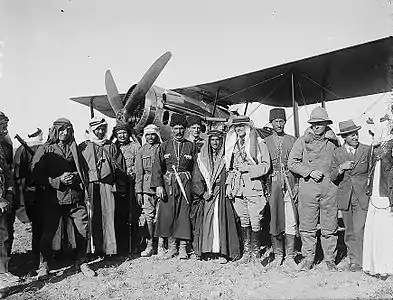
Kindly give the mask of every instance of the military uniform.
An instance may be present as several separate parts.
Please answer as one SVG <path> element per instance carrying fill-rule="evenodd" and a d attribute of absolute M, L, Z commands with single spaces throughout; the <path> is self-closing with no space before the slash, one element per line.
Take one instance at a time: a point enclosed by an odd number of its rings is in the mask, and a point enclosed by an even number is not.
<path fill-rule="evenodd" d="M 311 268 L 315 255 L 317 238 L 316 238 L 318 218 L 320 219 L 321 229 L 321 241 L 324 252 L 324 257 L 329 267 L 333 267 L 335 256 L 335 251 L 337 240 L 336 232 L 338 227 L 338 222 L 337 217 L 338 211 L 336 197 L 337 188 L 332 182 L 330 176 L 330 167 L 332 160 L 333 151 L 337 148 L 336 144 L 327 138 L 325 134 L 321 136 L 317 136 L 309 130 L 305 135 L 300 137 L 295 143 L 289 156 L 288 161 L 288 168 L 297 175 L 301 176 L 299 184 L 299 229 L 302 241 L 302 249 L 303 255 L 307 264 L 307 269 Z M 329 121 L 325 109 L 318 107 L 311 112 L 309 123 L 320 121 Z M 322 179 L 317 182 L 310 177 L 311 172 L 315 170 L 321 171 L 323 175 Z"/>

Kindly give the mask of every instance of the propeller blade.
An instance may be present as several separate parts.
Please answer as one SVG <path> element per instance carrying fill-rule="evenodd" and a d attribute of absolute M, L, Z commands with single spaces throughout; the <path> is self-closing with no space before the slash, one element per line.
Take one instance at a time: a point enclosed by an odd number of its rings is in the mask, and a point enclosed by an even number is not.
<path fill-rule="evenodd" d="M 122 98 L 119 93 L 114 80 L 110 71 L 111 70 L 107 70 L 105 74 L 105 85 L 107 93 L 108 100 L 115 114 L 116 116 L 123 107 Z"/>
<path fill-rule="evenodd" d="M 171 52 L 169 51 L 165 53 L 154 62 L 141 79 L 137 85 L 132 92 L 125 105 L 124 109 L 126 113 L 133 111 L 137 106 L 144 98 L 146 94 L 160 74 L 172 56 Z"/>

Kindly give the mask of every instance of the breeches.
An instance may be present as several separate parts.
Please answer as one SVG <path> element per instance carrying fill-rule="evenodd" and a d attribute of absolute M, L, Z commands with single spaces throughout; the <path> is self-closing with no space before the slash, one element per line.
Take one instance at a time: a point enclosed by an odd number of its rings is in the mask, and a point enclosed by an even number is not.
<path fill-rule="evenodd" d="M 331 182 L 329 178 L 325 178 L 321 183 L 316 183 L 310 179 L 308 182 L 301 181 L 299 188 L 299 230 L 301 235 L 303 255 L 307 257 L 315 256 L 317 224 L 319 218 L 321 227 L 321 241 L 324 252 L 325 260 L 334 260 L 334 254 L 337 242 L 337 237 L 335 234 L 338 228 L 337 217 L 338 211 L 336 199 L 336 190 Z"/>
<path fill-rule="evenodd" d="M 253 231 L 260 231 L 260 223 L 266 203 L 266 200 L 264 196 L 245 196 L 239 197 L 235 197 L 234 207 L 236 212 L 240 219 L 242 227 L 247 227 L 251 225 Z"/>
<path fill-rule="evenodd" d="M 155 219 L 156 213 L 157 200 L 155 196 L 153 195 L 147 194 L 143 194 L 143 199 L 142 212 L 145 218 L 146 222 L 151 223 L 153 223 Z"/>

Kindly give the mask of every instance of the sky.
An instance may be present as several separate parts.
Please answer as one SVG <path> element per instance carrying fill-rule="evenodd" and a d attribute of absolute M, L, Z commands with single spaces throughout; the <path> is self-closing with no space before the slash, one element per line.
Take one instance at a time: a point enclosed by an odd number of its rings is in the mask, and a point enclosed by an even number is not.
<path fill-rule="evenodd" d="M 18 132 L 23 138 L 40 126 L 46 134 L 54 120 L 60 117 L 67 117 L 73 122 L 77 141 L 82 142 L 90 117 L 89 108 L 68 100 L 70 97 L 105 94 L 104 75 L 107 69 L 111 70 L 120 92 L 124 92 L 141 78 L 153 61 L 166 51 L 171 50 L 173 57 L 154 84 L 169 89 L 219 80 L 283 63 L 393 35 L 393 5 L 391 0 L 295 0 L 233 1 L 223 0 L 197 1 L 175 0 L 171 1 L 85 0 L 0 0 L 0 109 L 10 118 L 9 129 L 12 138 Z M 351 118 L 363 125 L 366 110 L 372 106 L 372 113 L 382 113 L 391 95 L 386 94 L 332 102 L 326 104 L 335 131 L 339 121 Z M 264 126 L 268 121 L 268 107 L 260 106 L 251 116 L 257 126 Z M 300 131 L 306 129 L 308 116 L 313 106 L 300 109 Z M 287 132 L 293 133 L 293 125 L 288 121 Z M 248 112 L 252 111 L 258 106 L 250 105 Z M 366 134 L 361 132 L 361 139 L 367 140 Z"/>

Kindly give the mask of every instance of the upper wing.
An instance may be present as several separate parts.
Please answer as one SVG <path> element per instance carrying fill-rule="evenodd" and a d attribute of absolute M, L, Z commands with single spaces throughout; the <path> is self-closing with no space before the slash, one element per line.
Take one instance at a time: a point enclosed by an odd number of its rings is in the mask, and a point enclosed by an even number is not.
<path fill-rule="evenodd" d="M 214 82 L 189 87 L 172 89 L 177 92 L 198 99 L 212 101 L 217 97 L 219 105 L 229 105 L 248 102 L 260 102 L 267 105 L 287 107 L 292 106 L 292 74 L 294 74 L 293 80 L 296 99 L 299 105 L 305 105 L 326 101 L 363 96 L 390 91 L 392 87 L 392 82 L 389 83 L 389 77 L 388 73 L 393 64 L 393 36 L 312 57 L 246 74 Z"/>
<path fill-rule="evenodd" d="M 114 118 L 116 117 L 114 112 L 107 98 L 107 95 L 97 95 L 93 96 L 75 97 L 69 99 L 84 105 L 85 105 L 89 107 L 93 104 L 93 108 L 99 111 L 105 115 L 109 117 Z M 124 94 L 120 94 L 122 100 L 124 98 Z"/>

